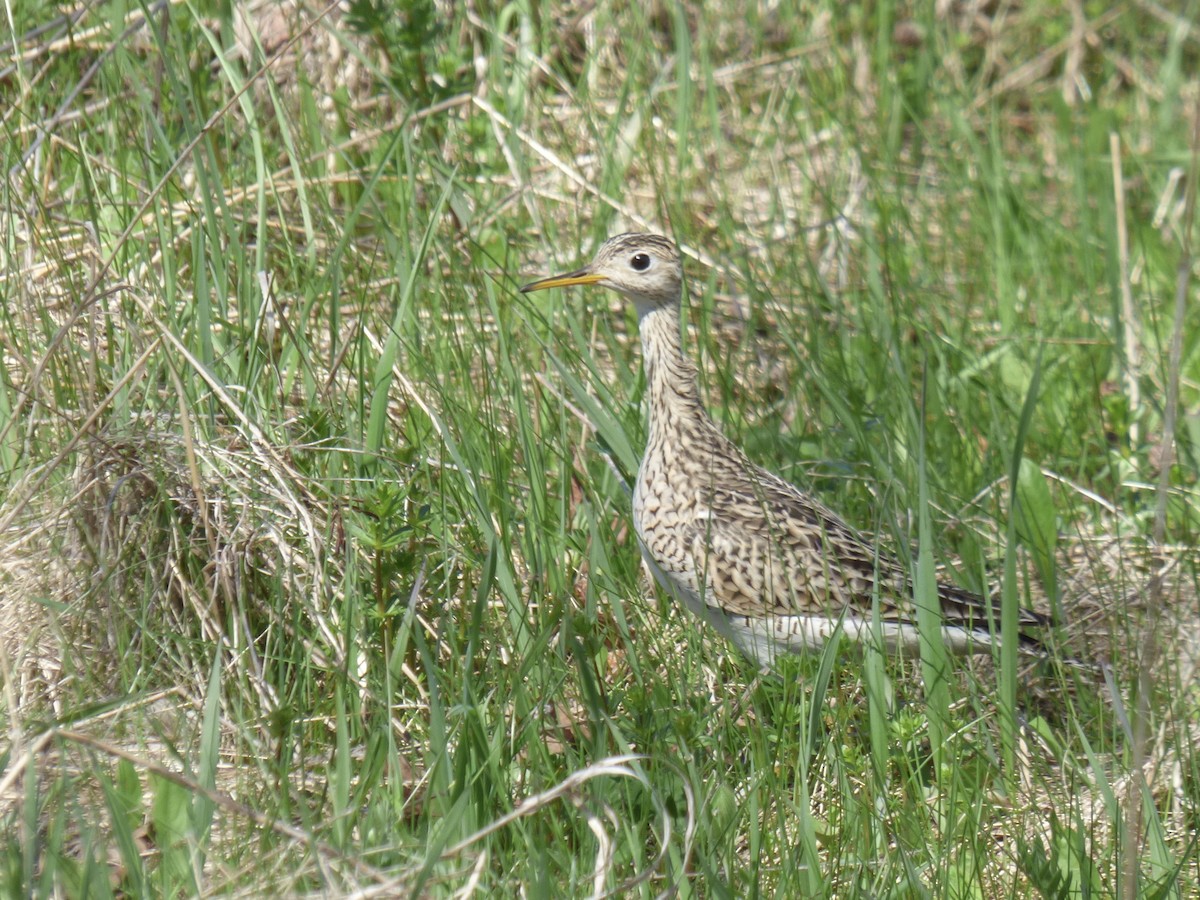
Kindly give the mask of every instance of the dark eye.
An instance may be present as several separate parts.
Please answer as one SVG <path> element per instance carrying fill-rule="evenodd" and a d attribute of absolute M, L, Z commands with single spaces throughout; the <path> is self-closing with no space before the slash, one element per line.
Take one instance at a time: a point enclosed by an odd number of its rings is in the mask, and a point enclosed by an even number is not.
<path fill-rule="evenodd" d="M 639 252 L 632 256 L 630 263 L 633 269 L 640 272 L 645 271 L 650 267 L 651 259 L 647 253 Z"/>

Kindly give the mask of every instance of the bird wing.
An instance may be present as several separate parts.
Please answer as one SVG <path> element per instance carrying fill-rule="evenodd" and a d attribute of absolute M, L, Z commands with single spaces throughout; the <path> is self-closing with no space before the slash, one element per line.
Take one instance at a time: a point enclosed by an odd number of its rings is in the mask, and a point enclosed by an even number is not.
<path fill-rule="evenodd" d="M 833 511 L 783 480 L 753 465 L 742 470 L 742 477 L 731 481 L 727 472 L 709 491 L 689 527 L 689 543 L 698 576 L 704 579 L 706 601 L 733 615 L 758 616 L 808 615 L 870 617 L 873 599 L 877 596 L 883 621 L 915 622 L 912 579 L 903 565 L 864 540 Z M 999 604 L 964 589 L 938 582 L 944 624 L 987 634 L 989 614 L 996 624 L 1000 619 Z M 1022 609 L 1018 625 L 1026 629 L 1046 624 L 1043 617 Z"/>

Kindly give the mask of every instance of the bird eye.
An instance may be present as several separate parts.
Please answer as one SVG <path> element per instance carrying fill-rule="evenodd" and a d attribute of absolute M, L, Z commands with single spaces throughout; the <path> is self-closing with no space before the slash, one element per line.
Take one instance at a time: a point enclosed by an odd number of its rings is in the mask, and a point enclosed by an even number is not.
<path fill-rule="evenodd" d="M 632 256 L 630 263 L 633 269 L 640 272 L 644 272 L 650 267 L 651 259 L 648 253 L 640 252 Z"/>

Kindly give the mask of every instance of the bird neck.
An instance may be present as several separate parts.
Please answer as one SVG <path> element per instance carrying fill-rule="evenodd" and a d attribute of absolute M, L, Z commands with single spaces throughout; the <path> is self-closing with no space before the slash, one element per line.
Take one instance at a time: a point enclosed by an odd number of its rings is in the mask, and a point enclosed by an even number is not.
<path fill-rule="evenodd" d="M 649 437 L 652 444 L 661 430 L 684 418 L 708 419 L 699 398 L 696 366 L 683 354 L 681 338 L 681 321 L 679 305 L 674 304 L 641 312 L 639 324 L 647 383 L 649 410 Z"/>

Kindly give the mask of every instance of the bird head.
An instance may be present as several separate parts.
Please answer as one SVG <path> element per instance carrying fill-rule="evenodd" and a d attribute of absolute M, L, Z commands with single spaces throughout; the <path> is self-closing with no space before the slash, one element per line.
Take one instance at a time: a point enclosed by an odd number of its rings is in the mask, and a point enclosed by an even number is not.
<path fill-rule="evenodd" d="M 582 268 L 566 274 L 541 279 L 521 287 L 523 293 L 551 288 L 578 285 L 597 285 L 615 290 L 631 299 L 637 307 L 640 316 L 657 309 L 679 303 L 682 287 L 682 267 L 679 254 L 671 240 L 658 235 L 638 233 L 628 233 L 612 237 L 603 244 L 592 261 Z"/>

